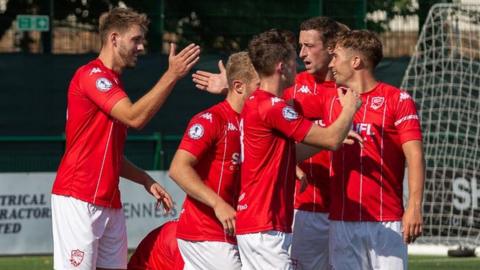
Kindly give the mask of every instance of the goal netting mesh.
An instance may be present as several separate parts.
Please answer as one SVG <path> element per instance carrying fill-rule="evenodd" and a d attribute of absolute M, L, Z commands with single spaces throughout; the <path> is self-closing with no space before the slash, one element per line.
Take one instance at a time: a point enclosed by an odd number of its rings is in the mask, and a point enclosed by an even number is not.
<path fill-rule="evenodd" d="M 411 93 L 417 104 L 422 125 L 426 163 L 426 177 L 424 201 L 424 235 L 418 239 L 418 243 L 429 244 L 480 246 L 480 210 L 479 206 L 480 192 L 480 72 L 480 4 L 436 4 L 431 9 L 421 32 L 417 45 L 406 72 L 401 87 Z"/>

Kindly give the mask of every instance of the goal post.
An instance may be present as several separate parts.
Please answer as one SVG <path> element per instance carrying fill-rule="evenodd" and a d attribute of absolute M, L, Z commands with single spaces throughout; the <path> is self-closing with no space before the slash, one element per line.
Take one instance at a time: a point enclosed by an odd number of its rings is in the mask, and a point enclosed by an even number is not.
<path fill-rule="evenodd" d="M 401 87 L 411 93 L 416 102 L 422 126 L 426 164 L 426 177 L 424 199 L 424 233 L 416 242 L 422 244 L 473 247 L 480 246 L 480 69 L 480 4 L 437 4 L 432 7 L 424 24 L 414 52 L 403 79 Z"/>

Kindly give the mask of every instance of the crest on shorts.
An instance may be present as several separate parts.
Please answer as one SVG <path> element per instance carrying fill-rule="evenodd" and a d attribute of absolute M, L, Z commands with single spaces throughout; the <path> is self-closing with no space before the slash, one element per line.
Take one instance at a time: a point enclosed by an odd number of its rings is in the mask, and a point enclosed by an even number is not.
<path fill-rule="evenodd" d="M 384 102 L 384 97 L 373 97 L 372 100 L 371 105 L 370 107 L 375 110 L 376 110 L 382 106 Z"/>
<path fill-rule="evenodd" d="M 292 108 L 293 107 L 287 106 L 282 109 L 282 114 L 285 119 L 289 121 L 298 119 L 298 113 Z"/>
<path fill-rule="evenodd" d="M 106 92 L 109 91 L 112 87 L 112 85 L 111 81 L 106 78 L 102 77 L 96 80 L 96 86 L 98 90 L 102 92 Z"/>
<path fill-rule="evenodd" d="M 76 250 L 72 250 L 71 253 L 70 263 L 75 267 L 77 267 L 82 263 L 84 256 L 84 252 L 77 249 Z"/>
<path fill-rule="evenodd" d="M 200 124 L 193 124 L 195 125 L 191 126 L 188 132 L 189 137 L 192 139 L 199 139 L 203 136 L 204 132 L 204 127 Z"/>

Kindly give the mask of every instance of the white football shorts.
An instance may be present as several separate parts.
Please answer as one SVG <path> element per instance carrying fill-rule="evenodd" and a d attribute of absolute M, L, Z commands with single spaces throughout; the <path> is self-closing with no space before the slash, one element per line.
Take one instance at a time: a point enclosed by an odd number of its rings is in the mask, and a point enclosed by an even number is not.
<path fill-rule="evenodd" d="M 122 209 L 116 209 L 97 206 L 74 198 L 52 194 L 51 202 L 52 210 L 52 224 L 54 248 L 54 269 L 58 270 L 65 269 L 85 270 L 99 268 L 127 269 L 127 239 L 125 217 Z"/>
<path fill-rule="evenodd" d="M 288 270 L 293 270 L 291 260 L 289 254 L 289 249 L 291 244 L 292 234 L 271 230 L 263 232 L 247 234 L 237 235 L 238 246 L 242 263 L 242 270 L 256 270 L 265 269 Z"/>
<path fill-rule="evenodd" d="M 326 270 L 331 269 L 329 261 L 329 224 L 328 213 L 306 211 L 300 210 L 295 210 L 292 239 L 291 254 L 292 263 L 295 270 Z"/>
<path fill-rule="evenodd" d="M 185 263 L 184 270 L 208 269 L 211 270 L 223 270 L 227 269 L 236 270 L 241 270 L 241 265 L 239 252 L 237 246 L 226 242 L 210 241 L 190 241 L 179 239 L 177 237 L 178 246 L 183 259 Z"/>
<path fill-rule="evenodd" d="M 354 222 L 336 221 L 332 220 L 330 223 L 330 262 L 335 270 L 360 269 L 406 270 L 408 265 L 407 247 L 403 240 L 401 230 L 401 221 L 387 222 Z"/>

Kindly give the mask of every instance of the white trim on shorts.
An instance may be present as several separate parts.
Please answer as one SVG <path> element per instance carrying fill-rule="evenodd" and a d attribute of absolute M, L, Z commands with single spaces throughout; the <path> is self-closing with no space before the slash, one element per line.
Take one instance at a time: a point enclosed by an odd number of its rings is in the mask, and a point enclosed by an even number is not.
<path fill-rule="evenodd" d="M 401 221 L 385 222 L 351 222 L 330 220 L 330 262 L 335 270 L 358 269 L 371 269 L 406 270 L 408 265 L 407 247 L 403 240 L 401 229 Z"/>
<path fill-rule="evenodd" d="M 270 230 L 263 232 L 237 235 L 238 246 L 242 263 L 242 270 L 274 269 L 279 270 L 293 270 L 291 260 L 289 254 L 289 250 L 293 234 Z"/>
<path fill-rule="evenodd" d="M 237 246 L 226 242 L 212 241 L 189 241 L 176 238 L 180 252 L 185 263 L 184 270 L 206 269 L 211 270 L 241 270 L 241 264 L 239 252 Z"/>
<path fill-rule="evenodd" d="M 116 209 L 97 206 L 74 198 L 52 194 L 51 202 L 52 210 L 52 227 L 54 247 L 54 269 L 58 270 L 63 269 L 79 269 L 83 270 L 99 268 L 119 269 L 126 269 L 128 256 L 125 217 L 122 209 Z"/>
<path fill-rule="evenodd" d="M 291 252 L 292 265 L 295 270 L 307 270 L 320 269 L 324 270 L 331 269 L 329 261 L 329 224 L 328 213 L 299 210 L 295 209 L 293 228 Z"/>

